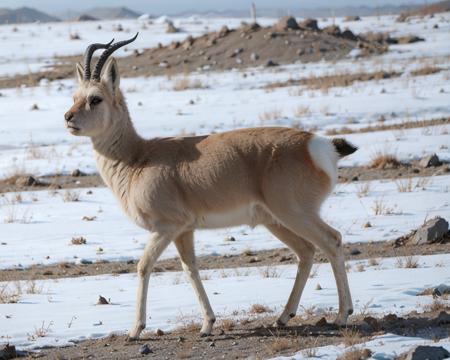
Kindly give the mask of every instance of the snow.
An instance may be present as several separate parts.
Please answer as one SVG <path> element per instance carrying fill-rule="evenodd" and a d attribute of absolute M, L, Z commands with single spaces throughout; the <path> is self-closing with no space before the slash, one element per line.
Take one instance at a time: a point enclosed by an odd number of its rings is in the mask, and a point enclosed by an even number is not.
<path fill-rule="evenodd" d="M 137 259 L 141 256 L 149 234 L 135 225 L 123 213 L 109 189 L 103 188 L 69 190 L 71 194 L 80 198 L 77 202 L 63 202 L 67 192 L 63 190 L 55 192 L 41 191 L 20 194 L 23 202 L 17 202 L 18 193 L 9 193 L 0 198 L 0 233 L 5 244 L 0 246 L 0 268 L 27 267 L 36 264 L 55 264 L 63 261 L 76 262 L 82 259 L 92 261 L 108 260 L 112 261 Z M 411 178 L 412 192 L 399 192 L 397 185 L 406 184 L 406 179 L 397 184 L 391 181 L 373 181 L 368 184 L 369 191 L 366 196 L 357 197 L 366 183 L 339 184 L 333 194 L 323 205 L 322 212 L 325 219 L 342 233 L 345 242 L 367 242 L 394 239 L 407 233 L 421 225 L 425 219 L 439 215 L 445 218 L 450 218 L 450 200 L 449 193 L 450 175 L 431 178 L 424 181 L 420 178 Z M 196 250 L 198 255 L 216 255 L 239 254 L 249 249 L 254 251 L 284 247 L 284 245 L 263 227 L 257 227 L 253 230 L 247 227 L 237 227 L 214 230 L 200 230 L 196 232 Z M 71 238 L 81 236 L 86 237 L 87 245 L 71 245 Z M 177 256 L 175 247 L 171 244 L 161 257 L 166 258 Z M 376 216 L 374 208 L 378 202 L 383 209 L 381 214 Z M 226 236 L 232 236 L 237 240 L 233 242 L 225 241 Z M 93 221 L 83 221 L 84 216 L 97 218 Z M 370 221 L 371 227 L 363 226 Z"/>
<path fill-rule="evenodd" d="M 26 294 L 27 282 L 20 283 L 25 292 L 17 304 L 0 304 L 0 316 L 9 316 L 0 323 L 0 343 L 8 341 L 22 348 L 34 348 L 48 345 L 64 346 L 75 340 L 105 336 L 112 332 L 124 332 L 131 327 L 134 316 L 137 282 L 136 273 L 116 276 L 109 275 L 36 281 L 34 286 L 42 293 Z M 375 314 L 395 313 L 400 315 L 415 310 L 419 311 L 432 301 L 432 297 L 416 296 L 418 292 L 436 284 L 450 282 L 450 259 L 445 255 L 420 256 L 420 267 L 415 269 L 396 268 L 396 259 L 383 259 L 380 265 L 375 267 L 367 266 L 364 272 L 353 272 L 348 273 L 356 313 L 369 310 Z M 296 265 L 272 267 L 279 277 L 265 278 L 259 268 L 251 268 L 201 271 L 208 279 L 204 284 L 218 318 L 231 316 L 234 309 L 241 313 L 256 303 L 262 303 L 280 312 L 290 292 L 296 272 Z M 183 317 L 200 321 L 200 313 L 195 295 L 183 275 L 177 272 L 155 273 L 151 278 L 148 303 L 149 313 L 148 330 L 153 331 L 157 328 L 169 330 L 182 324 Z M 314 307 L 316 315 L 337 307 L 337 296 L 334 279 L 329 263 L 318 266 L 316 277 L 307 282 L 301 302 L 300 310 Z M 49 326 L 51 331 L 44 337 L 30 339 L 36 328 Z M 99 294 L 110 300 L 111 305 L 95 305 Z M 322 290 L 314 290 L 317 283 L 321 284 Z M 354 267 L 359 262 L 349 262 Z M 7 284 L 13 288 L 15 284 Z"/>

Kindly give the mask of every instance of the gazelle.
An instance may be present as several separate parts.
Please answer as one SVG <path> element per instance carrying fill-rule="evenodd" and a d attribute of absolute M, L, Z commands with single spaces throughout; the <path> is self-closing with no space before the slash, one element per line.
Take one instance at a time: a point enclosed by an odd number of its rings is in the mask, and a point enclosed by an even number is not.
<path fill-rule="evenodd" d="M 182 265 L 197 295 L 203 315 L 202 336 L 211 333 L 215 317 L 199 275 L 194 252 L 193 232 L 197 229 L 228 227 L 246 224 L 253 226 L 261 224 L 290 248 L 298 256 L 299 263 L 295 282 L 287 303 L 276 323 L 283 327 L 296 313 L 301 295 L 310 272 L 316 247 L 320 248 L 330 260 L 336 281 L 339 299 L 339 311 L 335 323 L 345 324 L 353 309 L 344 261 L 341 234 L 322 220 L 319 214 L 320 207 L 332 190 L 337 180 L 337 163 L 340 158 L 357 150 L 343 139 L 332 140 L 291 128 L 267 127 L 244 129 L 203 136 L 145 139 L 138 135 L 132 123 L 124 97 L 119 87 L 120 80 L 118 67 L 114 58 L 107 58 L 117 49 L 135 40 L 137 35 L 131 39 L 113 44 L 92 44 L 85 51 L 84 66 L 75 65 L 79 86 L 73 97 L 74 103 L 65 116 L 66 126 L 73 135 L 90 137 L 101 177 L 118 199 L 124 211 L 136 224 L 152 233 L 137 267 L 139 281 L 135 324 L 128 337 L 136 340 L 146 325 L 146 304 L 150 274 L 155 263 L 166 247 L 173 241 L 179 253 Z M 105 48 L 91 76 L 90 64 L 93 51 Z"/>

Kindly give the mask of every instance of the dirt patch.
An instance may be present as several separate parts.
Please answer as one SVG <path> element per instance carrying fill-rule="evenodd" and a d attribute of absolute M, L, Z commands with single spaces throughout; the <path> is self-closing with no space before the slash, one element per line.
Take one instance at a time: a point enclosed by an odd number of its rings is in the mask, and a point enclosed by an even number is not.
<path fill-rule="evenodd" d="M 357 133 L 363 133 L 379 131 L 401 130 L 434 126 L 438 126 L 443 125 L 445 126 L 450 124 L 450 117 L 444 117 L 435 119 L 414 121 L 406 121 L 401 123 L 393 124 L 384 124 L 382 123 L 359 128 L 351 128 L 345 127 L 334 129 L 330 129 L 326 131 L 326 135 L 339 135 Z M 380 122 L 384 121 L 384 118 L 380 118 Z"/>
<path fill-rule="evenodd" d="M 127 359 L 142 358 L 138 350 L 145 344 L 151 351 L 146 357 L 156 359 L 241 359 L 252 357 L 259 359 L 291 354 L 309 348 L 341 343 L 351 346 L 368 340 L 373 336 L 392 333 L 402 336 L 418 336 L 430 339 L 442 339 L 447 337 L 450 330 L 449 313 L 428 312 L 419 315 L 415 312 L 399 317 L 394 314 L 389 314 L 383 317 L 355 316 L 348 327 L 342 328 L 328 322 L 332 319 L 310 317 L 306 320 L 299 316 L 292 319 L 289 326 L 281 328 L 270 326 L 275 320 L 276 316 L 267 316 L 237 320 L 232 328 L 216 326 L 213 335 L 202 339 L 193 328 L 176 330 L 159 336 L 148 333 L 144 335 L 142 340 L 127 343 L 125 336 L 112 336 L 102 339 L 79 342 L 74 347 L 46 349 L 39 353 L 30 354 L 28 358 L 59 359 Z"/>
<path fill-rule="evenodd" d="M 35 280 L 98 275 L 105 274 L 120 274 L 136 272 L 136 260 L 112 262 L 106 261 L 83 265 L 65 262 L 54 265 L 43 266 L 39 265 L 24 269 L 0 270 L 0 281 Z M 404 237 L 391 241 L 385 241 L 365 243 L 344 244 L 347 260 L 379 259 L 370 261 L 373 264 L 380 262 L 380 258 L 391 257 L 428 255 L 446 253 L 450 253 L 450 242 L 431 244 L 400 246 L 407 242 Z M 269 272 L 272 265 L 297 264 L 296 256 L 287 248 L 258 251 L 246 251 L 240 255 L 206 256 L 200 256 L 196 259 L 200 269 L 221 269 L 258 266 Z M 178 258 L 172 258 L 158 261 L 153 272 L 182 271 L 181 265 Z M 319 251 L 315 255 L 314 263 L 321 263 L 328 262 L 327 258 Z"/>
<path fill-rule="evenodd" d="M 321 30 L 306 23 L 305 27 L 299 26 L 297 30 L 289 29 L 281 30 L 276 27 L 261 27 L 256 24 L 245 24 L 234 31 L 224 27 L 218 32 L 209 33 L 196 38 L 190 36 L 182 42 L 174 42 L 166 46 L 160 46 L 132 54 L 120 59 L 120 66 L 121 76 L 126 77 L 164 75 L 170 75 L 201 70 L 207 71 L 211 70 L 220 71 L 260 66 L 275 66 L 279 64 L 291 64 L 297 62 L 314 62 L 323 60 L 330 61 L 338 60 L 347 56 L 352 49 L 361 48 L 361 54 L 376 54 L 384 52 L 388 49 L 376 43 L 361 39 L 348 30 L 341 32 L 339 28 L 332 32 L 326 29 Z M 38 84 L 41 79 L 56 80 L 74 76 L 75 63 L 81 60 L 81 56 L 56 57 L 56 65 L 51 69 L 41 72 L 0 79 L 0 88 L 7 88 L 25 85 L 32 86 Z"/>
<path fill-rule="evenodd" d="M 37 177 L 21 174 L 0 180 L 0 193 L 45 190 L 56 191 L 64 189 L 74 189 L 92 187 L 104 187 L 105 185 L 99 174 L 93 174 L 80 176 L 66 175 L 61 175 Z M 386 179 L 398 179 L 414 177 L 427 177 L 431 176 L 444 175 L 450 172 L 449 164 L 443 163 L 439 166 L 424 168 L 420 166 L 416 160 L 412 164 L 401 163 L 394 169 L 374 169 L 363 166 L 347 167 L 343 167 L 339 168 L 339 182 L 343 183 L 351 181 L 379 180 Z M 36 181 L 28 181 L 28 177 L 33 177 Z"/>

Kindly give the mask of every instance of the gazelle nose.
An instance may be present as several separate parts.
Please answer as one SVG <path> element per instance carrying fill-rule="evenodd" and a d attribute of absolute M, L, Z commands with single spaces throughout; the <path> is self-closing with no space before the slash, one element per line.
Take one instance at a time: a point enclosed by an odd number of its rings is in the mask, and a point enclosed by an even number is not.
<path fill-rule="evenodd" d="M 74 116 L 73 112 L 69 111 L 65 113 L 64 117 L 67 122 L 71 120 L 73 117 Z"/>

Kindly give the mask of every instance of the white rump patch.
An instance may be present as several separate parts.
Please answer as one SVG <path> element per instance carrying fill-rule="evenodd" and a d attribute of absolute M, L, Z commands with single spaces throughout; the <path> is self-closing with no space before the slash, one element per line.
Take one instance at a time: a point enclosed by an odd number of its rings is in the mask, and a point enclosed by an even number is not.
<path fill-rule="evenodd" d="M 312 159 L 317 167 L 321 168 L 329 177 L 331 181 L 331 187 L 333 188 L 337 181 L 337 164 L 339 157 L 333 144 L 330 139 L 314 135 L 311 139 L 308 144 L 308 150 Z"/>

